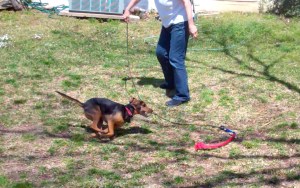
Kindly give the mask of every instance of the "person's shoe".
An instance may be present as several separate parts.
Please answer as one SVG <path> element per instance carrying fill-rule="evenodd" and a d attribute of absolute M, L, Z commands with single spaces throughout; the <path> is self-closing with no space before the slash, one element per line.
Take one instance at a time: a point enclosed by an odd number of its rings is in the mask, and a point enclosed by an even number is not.
<path fill-rule="evenodd" d="M 164 83 L 162 83 L 159 87 L 162 89 L 171 89 L 165 81 Z"/>
<path fill-rule="evenodd" d="M 166 106 L 171 107 L 173 107 L 178 106 L 188 101 L 182 101 L 174 99 L 171 100 L 166 102 Z"/>

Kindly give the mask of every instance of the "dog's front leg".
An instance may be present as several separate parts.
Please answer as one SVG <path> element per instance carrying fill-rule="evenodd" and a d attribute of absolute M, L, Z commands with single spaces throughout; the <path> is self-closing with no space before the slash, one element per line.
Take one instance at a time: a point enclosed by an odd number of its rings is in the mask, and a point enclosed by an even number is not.
<path fill-rule="evenodd" d="M 97 127 L 101 130 L 99 132 L 103 134 L 107 134 L 108 132 L 108 128 L 104 128 L 103 124 L 103 120 L 102 117 L 99 121 Z"/>

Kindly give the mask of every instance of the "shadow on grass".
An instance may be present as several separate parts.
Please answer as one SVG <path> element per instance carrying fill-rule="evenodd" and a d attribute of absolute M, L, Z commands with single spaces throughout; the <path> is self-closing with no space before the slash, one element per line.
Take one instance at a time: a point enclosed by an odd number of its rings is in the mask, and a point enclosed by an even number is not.
<path fill-rule="evenodd" d="M 116 132 L 117 137 L 119 137 L 131 134 L 149 134 L 153 132 L 151 130 L 139 127 L 130 127 L 129 129 L 125 129 L 121 128 L 117 129 Z"/>
<path fill-rule="evenodd" d="M 75 136 L 68 131 L 67 131 L 56 133 L 51 132 L 35 126 L 21 127 L 21 129 L 12 129 L 6 128 L 0 125 L 0 135 L 11 134 L 21 134 L 19 135 L 26 134 L 33 134 L 39 136 L 45 136 L 45 135 L 52 138 L 56 138 L 71 139 Z M 120 128 L 115 130 L 116 136 L 116 138 L 127 135 L 132 134 L 148 134 L 152 133 L 152 131 L 148 129 L 140 127 L 131 127 L 127 128 Z M 85 129 L 85 132 L 89 134 L 93 133 L 93 130 L 88 127 L 82 125 L 81 128 Z M 82 139 L 78 139 L 82 141 L 84 140 Z"/>
<path fill-rule="evenodd" d="M 204 183 L 195 183 L 194 186 L 189 186 L 192 187 L 203 187 L 207 188 L 211 187 L 222 186 L 226 185 L 227 181 L 237 180 L 235 181 L 239 183 L 230 183 L 230 185 L 240 186 L 260 184 L 266 185 L 273 186 L 279 185 L 281 182 L 288 181 L 296 181 L 300 179 L 300 174 L 298 173 L 288 175 L 288 174 L 283 177 L 282 176 L 278 177 L 273 174 L 277 174 L 281 171 L 289 171 L 295 168 L 299 168 L 299 165 L 291 165 L 285 168 L 273 168 L 258 170 L 252 170 L 251 172 L 247 173 L 238 173 L 226 170 L 218 173 L 217 175 L 209 179 Z M 244 180 L 254 178 L 258 175 L 270 176 L 267 178 L 256 178 L 259 180 L 241 181 Z"/>
<path fill-rule="evenodd" d="M 116 139 L 123 136 L 133 134 L 149 134 L 153 132 L 151 130 L 139 127 L 130 127 L 126 129 L 122 128 L 119 128 L 115 130 L 115 136 L 114 138 Z M 53 133 L 46 131 L 43 133 L 50 137 L 54 138 L 58 138 L 73 139 L 74 137 L 75 136 L 67 132 L 57 133 Z M 82 138 L 79 138 L 79 141 L 94 141 L 96 140 L 102 143 L 106 143 L 110 141 L 109 139 L 103 138 L 104 139 L 98 138 L 90 138 L 86 139 Z M 94 131 L 88 127 L 81 126 L 86 132 L 88 134 L 94 133 Z"/>
<path fill-rule="evenodd" d="M 160 86 L 160 83 L 161 85 L 164 81 L 164 79 L 160 79 L 152 77 L 128 77 L 121 79 L 124 81 L 128 81 L 132 79 L 136 79 L 138 80 L 137 84 L 141 86 L 146 85 L 151 85 L 156 88 Z"/>
<path fill-rule="evenodd" d="M 226 160 L 239 159 L 259 159 L 276 160 L 280 160 L 293 159 L 300 159 L 300 154 L 288 155 L 284 155 L 280 154 L 276 156 L 266 155 L 236 155 L 232 157 L 226 157 L 215 155 L 209 154 L 205 153 L 207 154 L 200 154 L 200 155 L 203 159 L 214 158 Z"/>
<path fill-rule="evenodd" d="M 272 142 L 280 143 L 293 144 L 300 144 L 300 139 L 289 139 L 275 138 L 271 138 L 267 139 L 267 141 Z"/>
<path fill-rule="evenodd" d="M 247 56 L 254 62 L 261 67 L 262 67 L 262 70 L 257 69 L 259 68 L 254 68 L 246 64 L 247 63 L 240 58 L 236 56 L 228 49 L 227 48 L 228 44 L 227 44 L 226 40 L 218 40 L 211 37 L 210 38 L 221 46 L 223 47 L 223 48 L 222 52 L 227 56 L 234 60 L 234 61 L 237 65 L 245 67 L 247 70 L 252 72 L 256 74 L 256 75 L 245 73 L 241 73 L 233 70 L 225 69 L 221 67 L 214 66 L 208 65 L 205 63 L 192 59 L 190 60 L 192 61 L 200 63 L 205 66 L 215 70 L 218 70 L 222 72 L 238 76 L 248 77 L 253 78 L 267 80 L 271 82 L 279 83 L 287 88 L 292 91 L 294 91 L 300 94 L 300 88 L 297 86 L 293 84 L 279 78 L 271 73 L 270 70 L 272 68 L 284 58 L 284 56 L 282 56 L 276 59 L 268 64 L 268 63 L 261 60 L 253 54 L 252 50 L 253 50 L 250 46 L 246 46 L 248 50 L 248 52 Z M 276 54 L 273 55 L 276 56 Z"/>
<path fill-rule="evenodd" d="M 146 139 L 130 143 L 112 143 L 113 145 L 120 146 L 125 146 L 132 152 L 136 151 L 145 153 L 146 154 L 150 152 L 159 152 L 159 154 L 163 156 L 164 160 L 160 163 L 151 163 L 141 166 L 138 171 L 143 175 L 149 175 L 157 173 L 164 176 L 167 181 L 171 181 L 173 176 L 167 172 L 163 170 L 167 164 L 177 164 L 180 162 L 184 162 L 188 161 L 192 158 L 199 162 L 207 162 L 207 159 L 211 158 L 215 158 L 228 161 L 232 161 L 240 159 L 256 159 L 279 160 L 285 160 L 292 159 L 292 161 L 298 161 L 300 154 L 289 155 L 282 155 L 278 154 L 274 156 L 262 155 L 236 155 L 233 157 L 225 157 L 200 151 L 198 152 L 191 152 L 186 149 L 193 146 L 191 142 L 179 138 L 168 142 L 162 141 L 158 141 Z M 198 182 L 195 180 L 191 187 L 213 187 L 231 185 L 241 186 L 250 185 L 270 185 L 268 186 L 278 185 L 282 182 L 291 181 L 298 181 L 300 178 L 300 174 L 295 169 L 300 168 L 299 164 L 289 164 L 289 166 L 280 168 L 267 168 L 256 170 L 251 170 L 244 173 L 240 172 L 225 170 L 208 177 L 206 181 Z M 53 134 L 33 130 L 32 128 L 23 131 L 17 130 L 9 130 L 5 128 L 0 128 L 0 134 L 21 134 L 34 132 L 38 135 L 53 137 L 58 138 L 73 139 L 65 135 Z M 127 129 L 121 129 L 117 131 L 118 137 L 130 134 L 149 134 L 153 132 L 150 130 L 138 127 L 131 127 Z M 46 160 L 53 156 L 47 155 L 32 155 L 24 156 L 20 159 L 27 161 L 42 160 Z M 283 139 L 266 138 L 265 142 L 274 142 L 299 143 L 299 139 L 292 140 Z M 21 156 L 6 154 L 4 153 L 0 155 L 2 159 L 7 160 L 17 159 Z M 281 173 L 280 177 L 275 175 Z M 137 170 L 135 168 L 134 171 L 129 173 L 132 173 Z M 87 132 L 91 132 L 88 129 Z"/>

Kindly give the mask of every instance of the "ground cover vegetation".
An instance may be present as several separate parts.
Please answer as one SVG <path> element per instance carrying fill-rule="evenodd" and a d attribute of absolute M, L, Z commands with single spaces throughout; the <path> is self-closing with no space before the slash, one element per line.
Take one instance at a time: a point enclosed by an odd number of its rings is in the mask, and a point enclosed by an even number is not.
<path fill-rule="evenodd" d="M 189 187 L 298 187 L 300 179 L 299 141 L 300 105 L 300 24 L 298 19 L 285 19 L 266 14 L 227 13 L 208 17 L 198 17 L 199 39 L 190 41 L 187 56 L 187 67 L 192 101 L 177 108 L 168 109 L 163 105 L 167 99 L 163 90 L 157 88 L 163 79 L 160 67 L 155 56 L 155 46 L 161 23 L 152 16 L 148 19 L 129 24 L 128 54 L 127 51 L 126 24 L 119 21 L 88 19 L 79 19 L 68 17 L 51 16 L 35 11 L 12 12 L 2 11 L 0 15 L 0 105 L 0 187 Z M 64 100 L 53 91 L 60 90 L 82 101 L 94 97 L 105 97 L 127 105 L 130 96 L 140 97 L 160 116 L 152 115 L 147 119 L 135 117 L 135 125 L 125 125 L 118 133 L 118 137 L 111 141 L 100 141 L 96 139 L 88 139 L 89 132 L 84 128 L 90 123 L 83 115 L 81 109 L 71 102 Z M 238 133 L 238 138 L 228 146 L 210 151 L 194 151 L 193 146 L 196 141 L 213 142 L 225 139 L 229 136 L 210 126 L 224 124 Z M 175 125 L 169 121 L 182 123 Z"/>

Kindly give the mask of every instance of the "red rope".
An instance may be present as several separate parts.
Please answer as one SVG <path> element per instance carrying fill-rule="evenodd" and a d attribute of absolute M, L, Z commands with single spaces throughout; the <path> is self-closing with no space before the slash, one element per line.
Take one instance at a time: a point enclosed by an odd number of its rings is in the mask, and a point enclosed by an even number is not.
<path fill-rule="evenodd" d="M 206 150 L 215 149 L 226 145 L 231 142 L 231 141 L 235 139 L 236 135 L 236 133 L 232 133 L 231 137 L 225 141 L 213 144 L 206 144 L 202 142 L 200 142 L 196 143 L 194 147 L 196 151 L 199 150 Z"/>

